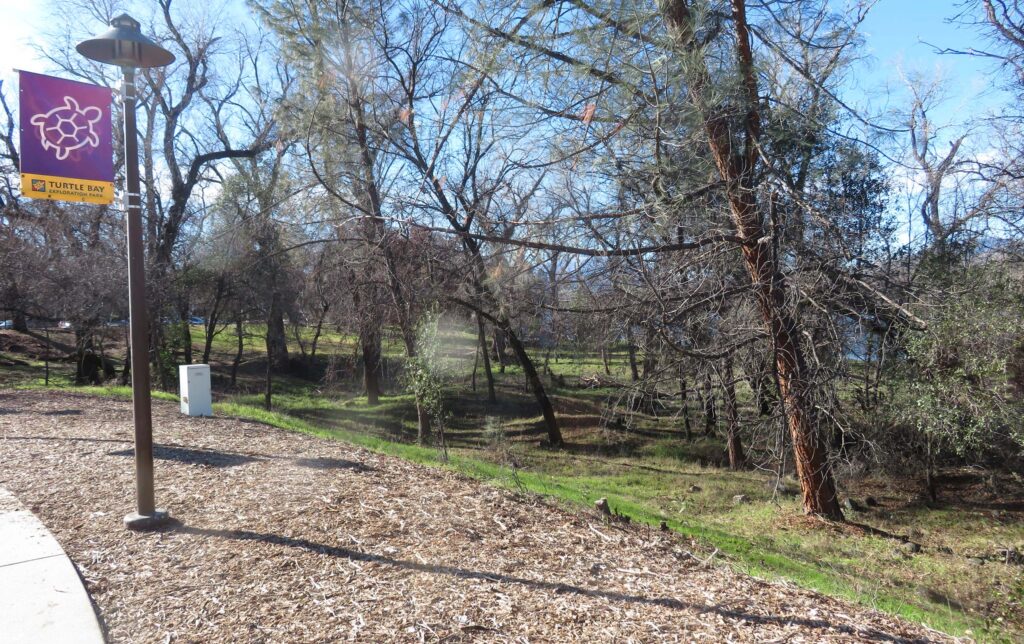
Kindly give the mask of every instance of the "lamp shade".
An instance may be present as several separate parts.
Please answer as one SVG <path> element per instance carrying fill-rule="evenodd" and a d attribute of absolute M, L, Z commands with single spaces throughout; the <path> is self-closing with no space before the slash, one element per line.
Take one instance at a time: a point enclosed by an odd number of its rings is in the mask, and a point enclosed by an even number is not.
<path fill-rule="evenodd" d="M 173 54 L 144 36 L 140 29 L 140 23 L 126 14 L 113 18 L 110 22 L 110 29 L 94 38 L 83 41 L 76 46 L 76 50 L 85 57 L 103 63 L 125 67 L 145 68 L 160 67 L 172 63 L 175 59 Z"/>

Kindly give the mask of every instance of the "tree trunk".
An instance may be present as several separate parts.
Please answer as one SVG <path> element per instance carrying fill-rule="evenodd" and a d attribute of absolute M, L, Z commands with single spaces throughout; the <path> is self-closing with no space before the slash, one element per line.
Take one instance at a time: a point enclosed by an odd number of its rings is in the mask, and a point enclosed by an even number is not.
<path fill-rule="evenodd" d="M 27 323 L 27 318 L 23 310 L 19 309 L 15 309 L 13 312 L 12 325 L 13 330 L 23 333 L 28 333 L 29 329 Z"/>
<path fill-rule="evenodd" d="M 217 320 L 216 317 L 210 317 L 204 327 L 204 345 L 202 357 L 202 364 L 209 364 L 213 341 L 215 336 Z"/>
<path fill-rule="evenodd" d="M 150 316 L 150 364 L 155 370 L 160 383 L 159 388 L 163 391 L 168 391 L 170 388 L 169 375 L 169 370 L 164 363 L 165 350 L 167 346 L 165 330 L 163 324 L 154 316 Z M 151 303 L 150 311 L 160 310 Z M 166 355 L 170 355 L 168 351 Z"/>
<path fill-rule="evenodd" d="M 760 416 L 769 416 L 772 412 L 772 404 L 773 398 L 772 393 L 772 389 L 776 384 L 772 379 L 762 374 L 758 374 L 750 379 L 755 398 L 755 402 L 758 407 L 758 412 Z"/>
<path fill-rule="evenodd" d="M 745 457 L 739 430 L 739 422 L 734 380 L 733 375 L 733 360 L 731 356 L 727 356 L 724 360 L 722 380 L 724 403 L 727 422 L 727 445 L 730 469 L 739 470 L 745 468 Z"/>
<path fill-rule="evenodd" d="M 717 423 L 717 416 L 715 399 L 713 391 L 713 385 L 710 372 L 709 370 L 705 375 L 703 386 L 704 390 L 703 401 L 705 421 L 705 436 L 710 436 L 714 433 Z"/>
<path fill-rule="evenodd" d="M 24 310 L 24 306 L 17 283 L 13 279 L 13 275 L 9 275 L 11 280 L 9 289 L 6 293 L 2 294 L 9 304 L 12 317 L 12 329 L 21 333 L 28 333 L 27 319 Z"/>
<path fill-rule="evenodd" d="M 780 394 L 793 444 L 796 470 L 801 484 L 805 512 L 841 521 L 842 515 L 824 445 L 814 425 L 813 407 L 810 398 L 810 386 L 796 322 L 786 309 L 783 294 L 784 285 L 782 275 L 774 269 L 773 262 L 763 257 L 768 253 L 757 245 L 743 247 L 752 275 L 763 275 L 769 282 L 756 282 L 759 307 L 773 339 Z"/>
<path fill-rule="evenodd" d="M 283 318 L 283 310 L 281 306 L 281 295 L 276 292 L 272 294 L 267 320 L 266 345 L 270 362 L 272 368 L 280 372 L 288 370 L 289 362 L 286 333 Z"/>
<path fill-rule="evenodd" d="M 552 446 L 559 446 L 564 443 L 560 432 L 551 402 L 547 396 L 542 382 L 531 359 L 516 334 L 509 329 L 505 329 L 506 338 L 523 369 L 526 379 L 529 384 L 542 411 L 548 435 L 548 443 Z"/>
<path fill-rule="evenodd" d="M 631 373 L 632 382 L 637 382 L 639 379 L 639 374 L 637 360 L 635 343 L 631 325 L 627 324 L 626 330 L 627 344 L 628 360 Z"/>
<path fill-rule="evenodd" d="M 89 384 L 100 385 L 100 366 L 101 362 L 95 353 L 94 339 L 92 332 L 75 329 L 76 343 L 76 368 L 75 385 Z"/>
<path fill-rule="evenodd" d="M 309 356 L 311 361 L 315 359 L 318 342 L 322 332 L 322 328 L 328 312 L 330 308 L 330 304 L 325 302 L 322 306 L 320 315 L 319 315 L 315 329 L 314 335 L 311 341 L 310 352 Z"/>
<path fill-rule="evenodd" d="M 417 422 L 417 443 L 421 445 L 425 444 L 426 439 L 429 434 L 430 426 L 429 415 L 418 394 L 416 400 Z"/>
<path fill-rule="evenodd" d="M 431 428 L 431 417 L 430 412 L 424 404 L 422 396 L 420 392 L 416 392 L 415 399 L 415 404 L 417 415 L 417 440 L 418 444 L 424 444 L 427 436 L 429 436 Z M 405 336 L 407 359 L 411 362 L 417 355 L 415 340 L 413 334 L 406 334 Z"/>
<path fill-rule="evenodd" d="M 604 371 L 607 377 L 611 375 L 610 368 L 609 364 L 608 351 L 606 347 L 602 346 L 600 350 L 601 358 L 603 363 Z"/>
<path fill-rule="evenodd" d="M 930 501 L 935 503 L 938 499 L 938 487 L 935 475 L 935 462 L 931 436 L 928 435 L 926 445 L 926 490 Z"/>
<path fill-rule="evenodd" d="M 481 315 L 476 314 L 478 329 L 478 336 L 480 351 L 483 357 L 484 369 L 487 382 L 488 392 L 488 401 L 492 403 L 496 402 L 496 396 L 494 380 L 488 349 L 484 321 Z"/>
<path fill-rule="evenodd" d="M 653 328 L 649 326 L 645 332 L 645 338 L 644 357 L 642 363 L 642 377 L 645 381 L 653 378 L 657 363 L 657 356 L 654 350 L 655 338 L 655 332 Z"/>
<path fill-rule="evenodd" d="M 210 307 L 207 318 L 204 325 L 204 346 L 202 360 L 202 364 L 209 364 L 210 356 L 212 349 L 212 343 L 216 334 L 216 330 L 222 311 L 222 307 L 227 290 L 227 284 L 225 276 L 222 274 L 218 276 L 213 302 Z"/>
<path fill-rule="evenodd" d="M 299 349 L 300 353 L 299 360 L 304 363 L 306 362 L 307 354 L 304 340 L 302 338 L 302 327 L 301 323 L 290 319 L 290 326 L 295 343 L 295 344 Z"/>
<path fill-rule="evenodd" d="M 504 374 L 507 362 L 506 355 L 506 334 L 502 329 L 495 327 L 493 335 L 493 345 L 492 343 L 494 358 L 499 362 L 499 373 Z"/>
<path fill-rule="evenodd" d="M 732 28 L 735 33 L 735 57 L 739 76 L 737 86 L 745 94 L 743 104 L 730 103 L 725 107 L 711 103 L 713 77 L 702 59 L 688 61 L 686 85 L 693 104 L 701 114 L 710 151 L 725 185 L 726 196 L 737 233 L 744 242 L 741 247 L 745 265 L 754 286 L 759 312 L 772 340 L 780 393 L 793 443 L 796 469 L 802 487 L 804 512 L 841 520 L 842 516 L 825 448 L 815 427 L 809 381 L 797 321 L 787 309 L 785 300 L 786 284 L 770 245 L 762 242 L 768 237 L 757 201 L 756 181 L 761 145 L 760 95 L 744 0 L 731 0 Z M 688 0 L 660 0 L 659 4 L 671 33 L 683 55 L 700 54 Z M 743 123 L 738 127 L 733 126 L 735 119 L 724 111 L 742 111 Z"/>
<path fill-rule="evenodd" d="M 181 322 L 182 334 L 183 359 L 185 364 L 193 364 L 193 359 L 192 336 L 188 317 Z"/>
<path fill-rule="evenodd" d="M 473 367 L 471 375 L 471 389 L 475 394 L 477 390 L 477 372 L 479 367 L 480 355 L 480 347 L 478 342 L 476 348 L 474 352 L 474 360 Z"/>
<path fill-rule="evenodd" d="M 381 339 L 379 331 L 375 328 L 371 328 L 370 324 L 364 324 L 361 329 L 359 338 L 363 361 L 363 376 L 364 386 L 369 406 L 378 404 L 381 392 L 380 379 L 381 355 Z"/>
<path fill-rule="evenodd" d="M 681 403 L 681 414 L 683 418 L 683 424 L 686 440 L 689 441 L 692 437 L 690 420 L 689 416 L 688 395 L 688 387 L 684 368 L 680 365 L 679 372 L 679 379 Z"/>
<path fill-rule="evenodd" d="M 123 367 L 119 381 L 120 386 L 128 386 L 131 382 L 131 347 L 129 341 Z"/>

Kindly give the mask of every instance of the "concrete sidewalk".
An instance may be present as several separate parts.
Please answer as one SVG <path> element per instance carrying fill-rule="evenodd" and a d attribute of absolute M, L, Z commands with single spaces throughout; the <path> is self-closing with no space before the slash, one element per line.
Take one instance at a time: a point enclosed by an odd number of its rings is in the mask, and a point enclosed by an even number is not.
<path fill-rule="evenodd" d="M 97 644 L 105 641 L 88 595 L 75 568 L 61 546 L 43 524 L 10 493 L 0 487 L 0 639 L 5 643 L 68 643 Z"/>

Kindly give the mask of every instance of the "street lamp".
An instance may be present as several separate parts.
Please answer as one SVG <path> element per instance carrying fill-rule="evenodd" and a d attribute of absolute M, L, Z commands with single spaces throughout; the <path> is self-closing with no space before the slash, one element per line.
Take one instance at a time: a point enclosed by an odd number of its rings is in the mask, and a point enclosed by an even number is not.
<path fill-rule="evenodd" d="M 124 127 L 125 200 L 129 275 L 130 338 L 137 500 L 137 512 L 124 517 L 125 527 L 135 530 L 149 529 L 168 522 L 168 512 L 156 508 L 154 496 L 152 423 L 149 369 L 149 335 L 145 281 L 138 154 L 137 145 L 135 69 L 166 66 L 174 61 L 174 55 L 142 35 L 139 23 L 125 13 L 110 20 L 110 29 L 97 37 L 80 42 L 75 49 L 85 57 L 102 63 L 121 66 L 123 74 L 122 94 Z"/>

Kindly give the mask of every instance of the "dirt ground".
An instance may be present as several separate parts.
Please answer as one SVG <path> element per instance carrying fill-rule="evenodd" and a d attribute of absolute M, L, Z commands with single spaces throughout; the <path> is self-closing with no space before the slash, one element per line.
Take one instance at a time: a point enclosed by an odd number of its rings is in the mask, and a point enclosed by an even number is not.
<path fill-rule="evenodd" d="M 773 641 L 778 642 L 950 640 L 947 636 L 861 607 L 735 573 L 689 541 L 648 528 L 607 523 L 595 514 L 572 512 L 460 477 L 339 443 L 232 419 L 192 419 L 179 415 L 175 404 L 154 401 L 158 505 L 167 507 L 178 522 L 159 532 L 138 534 L 125 531 L 120 521 L 134 507 L 131 406 L 125 401 L 46 392 L 0 392 L 0 486 L 8 488 L 52 530 L 82 572 L 112 641 L 498 641 L 521 642 Z"/>

